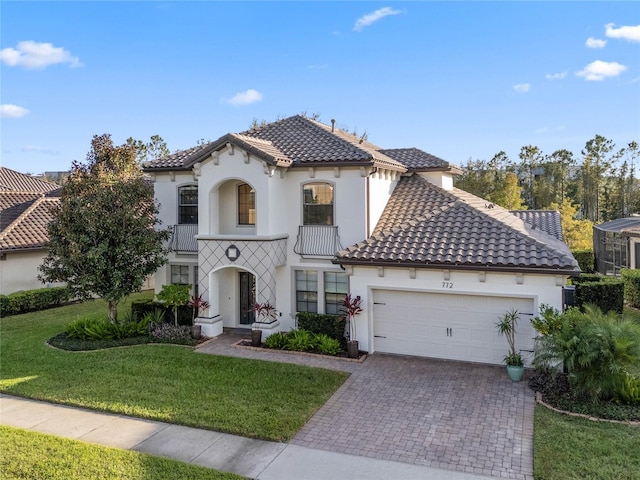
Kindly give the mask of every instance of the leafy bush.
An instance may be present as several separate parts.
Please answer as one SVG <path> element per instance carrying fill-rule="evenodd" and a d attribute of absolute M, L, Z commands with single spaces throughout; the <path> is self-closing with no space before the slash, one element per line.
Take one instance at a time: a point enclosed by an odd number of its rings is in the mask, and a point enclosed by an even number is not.
<path fill-rule="evenodd" d="M 593 250 L 576 250 L 571 252 L 578 263 L 580 268 L 582 272 L 587 274 L 595 272 L 595 259 Z"/>
<path fill-rule="evenodd" d="M 572 283 L 577 285 L 577 284 L 589 282 L 597 282 L 606 280 L 608 277 L 602 275 L 598 273 L 583 273 L 576 277 L 572 277 Z"/>
<path fill-rule="evenodd" d="M 66 287 L 52 287 L 18 292 L 7 295 L 0 295 L 0 316 L 7 316 L 53 308 L 70 299 L 70 293 Z"/>
<path fill-rule="evenodd" d="M 291 330 L 288 335 L 288 339 L 286 347 L 287 350 L 298 351 L 310 351 L 315 348 L 315 344 L 314 337 L 312 333 L 306 330 L 299 329 L 297 330 Z"/>
<path fill-rule="evenodd" d="M 143 318 L 144 316 L 157 310 L 164 312 L 164 321 L 171 321 L 174 317 L 173 310 L 165 304 L 151 300 L 152 301 L 140 302 L 133 302 L 131 307 L 132 313 L 138 318 Z M 184 305 L 179 307 L 178 308 L 178 324 L 190 326 L 192 323 L 193 308 L 188 305 Z"/>
<path fill-rule="evenodd" d="M 640 308 L 640 270 L 632 269 L 621 269 L 621 277 L 624 283 L 624 297 L 625 301 L 636 308 Z"/>
<path fill-rule="evenodd" d="M 544 335 L 536 339 L 534 364 L 538 368 L 564 369 L 569 381 L 577 396 L 597 401 L 623 397 L 623 391 L 629 374 L 635 372 L 640 364 L 640 327 L 633 322 L 611 312 L 604 313 L 594 305 L 586 305 L 583 314 L 576 309 L 571 309 L 562 316 L 562 327 L 548 335 Z"/>
<path fill-rule="evenodd" d="M 66 331 L 67 335 L 72 338 L 87 340 L 101 340 L 108 339 L 117 340 L 121 339 L 147 335 L 149 323 L 151 317 L 147 316 L 137 322 L 132 316 L 116 322 L 111 322 L 108 318 L 92 319 L 80 319 L 73 322 L 67 326 Z"/>
<path fill-rule="evenodd" d="M 575 289 L 575 300 L 576 306 L 583 307 L 588 304 L 595 304 L 604 312 L 615 311 L 613 312 L 622 313 L 624 305 L 624 284 L 622 280 L 606 277 L 600 277 L 600 281 L 584 281 L 580 280 Z"/>
<path fill-rule="evenodd" d="M 540 304 L 540 315 L 531 320 L 531 323 L 534 329 L 541 335 L 549 335 L 556 332 L 562 328 L 563 323 L 562 316 L 559 310 L 547 304 Z"/>
<path fill-rule="evenodd" d="M 308 312 L 298 312 L 296 316 L 298 328 L 308 331 L 315 334 L 324 334 L 338 341 L 343 347 L 346 346 L 345 327 L 345 323 L 343 319 L 336 315 L 312 313 Z"/>
<path fill-rule="evenodd" d="M 193 339 L 191 338 L 190 327 L 181 325 L 177 326 L 169 323 L 158 323 L 151 325 L 150 334 L 154 341 L 170 343 L 185 344 L 193 344 Z"/>
<path fill-rule="evenodd" d="M 284 332 L 277 332 L 266 338 L 265 343 L 265 347 L 272 349 L 277 349 L 282 350 L 287 346 L 288 342 L 288 333 Z"/>
<path fill-rule="evenodd" d="M 636 405 L 640 406 L 640 376 L 628 374 L 623 380 L 617 392 L 616 400 L 622 403 L 632 405 Z"/>
<path fill-rule="evenodd" d="M 340 344 L 337 340 L 328 336 L 324 334 L 315 334 L 314 342 L 316 347 L 317 351 L 325 355 L 336 355 L 343 350 Z"/>

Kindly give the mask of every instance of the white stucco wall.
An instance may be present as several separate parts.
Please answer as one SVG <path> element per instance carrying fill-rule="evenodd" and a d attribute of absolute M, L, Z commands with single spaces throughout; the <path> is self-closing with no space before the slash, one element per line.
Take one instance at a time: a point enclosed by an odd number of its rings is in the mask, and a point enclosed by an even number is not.
<path fill-rule="evenodd" d="M 452 302 L 456 302 L 454 294 L 469 294 L 508 297 L 521 297 L 532 298 L 534 302 L 534 313 L 538 314 L 541 303 L 548 304 L 562 311 L 562 287 L 566 282 L 567 277 L 563 275 L 522 274 L 520 285 L 517 274 L 507 273 L 487 273 L 482 281 L 483 275 L 478 271 L 460 271 L 450 270 L 448 281 L 443 270 L 429 269 L 415 269 L 415 278 L 410 278 L 410 270 L 399 268 L 384 268 L 382 278 L 377 267 L 354 267 L 350 276 L 350 291 L 353 296 L 359 295 L 362 299 L 363 312 L 357 317 L 357 334 L 362 350 L 374 351 L 372 333 L 373 325 L 373 306 L 372 291 L 376 289 L 401 290 L 447 294 L 452 294 Z"/>
<path fill-rule="evenodd" d="M 0 293 L 7 295 L 18 291 L 44 288 L 48 286 L 60 286 L 64 283 L 46 284 L 41 283 L 38 279 L 38 268 L 41 264 L 44 258 L 45 254 L 43 250 L 35 250 L 37 251 L 10 252 L 6 254 L 5 260 L 0 261 Z"/>
<path fill-rule="evenodd" d="M 400 177 L 388 171 L 379 170 L 368 177 L 369 219 L 369 229 L 366 236 L 363 239 L 371 235 L 376 226 L 393 191 Z"/>

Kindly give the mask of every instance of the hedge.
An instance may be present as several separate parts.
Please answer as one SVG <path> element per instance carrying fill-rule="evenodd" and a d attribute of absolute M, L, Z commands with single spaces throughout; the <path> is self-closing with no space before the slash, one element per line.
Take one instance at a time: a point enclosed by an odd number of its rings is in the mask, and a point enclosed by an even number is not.
<path fill-rule="evenodd" d="M 624 295 L 625 301 L 629 303 L 632 307 L 640 308 L 640 270 L 630 269 L 621 269 L 621 277 L 624 283 Z"/>
<path fill-rule="evenodd" d="M 163 310 L 165 312 L 164 321 L 167 323 L 173 323 L 174 319 L 174 314 L 172 308 L 168 307 L 164 304 L 153 300 L 140 302 L 133 302 L 131 307 L 132 311 L 132 315 L 139 319 L 143 318 L 147 313 L 151 313 L 157 309 Z M 187 305 L 178 307 L 178 325 L 192 325 L 192 319 L 193 311 L 191 307 Z"/>
<path fill-rule="evenodd" d="M 66 287 L 51 287 L 46 288 L 22 291 L 13 293 L 8 295 L 0 295 L 0 315 L 2 317 L 52 308 L 70 300 L 70 294 Z"/>
<path fill-rule="evenodd" d="M 576 250 L 571 252 L 578 263 L 580 268 L 583 273 L 595 273 L 595 259 L 593 250 Z"/>
<path fill-rule="evenodd" d="M 336 315 L 312 313 L 310 312 L 298 312 L 296 316 L 298 328 L 309 331 L 316 334 L 324 334 L 339 341 L 342 346 L 346 348 L 345 323 L 343 319 Z"/>
<path fill-rule="evenodd" d="M 575 295 L 575 303 L 577 307 L 581 307 L 586 304 L 596 304 L 603 312 L 614 311 L 621 314 L 623 312 L 624 300 L 624 282 L 619 279 L 611 277 L 600 276 L 599 281 L 580 281 L 576 282 Z"/>

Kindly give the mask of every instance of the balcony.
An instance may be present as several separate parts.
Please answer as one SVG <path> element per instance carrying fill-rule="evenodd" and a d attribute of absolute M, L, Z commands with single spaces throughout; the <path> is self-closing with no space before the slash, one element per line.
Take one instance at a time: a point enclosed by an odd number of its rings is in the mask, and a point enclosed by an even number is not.
<path fill-rule="evenodd" d="M 294 252 L 304 257 L 334 257 L 336 253 L 342 249 L 338 233 L 338 227 L 331 225 L 305 225 L 299 227 L 296 243 L 294 247 Z"/>
<path fill-rule="evenodd" d="M 195 237 L 198 232 L 198 224 L 181 224 L 179 225 L 174 225 L 172 229 L 172 236 L 170 240 L 170 249 L 176 253 L 191 254 L 198 254 L 198 246 Z"/>

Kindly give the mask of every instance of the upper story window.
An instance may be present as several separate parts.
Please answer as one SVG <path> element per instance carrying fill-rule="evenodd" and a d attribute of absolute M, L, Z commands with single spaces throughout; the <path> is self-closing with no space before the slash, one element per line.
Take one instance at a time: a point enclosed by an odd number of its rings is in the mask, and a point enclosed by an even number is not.
<path fill-rule="evenodd" d="M 255 192 L 251 186 L 247 184 L 242 184 L 238 186 L 238 225 L 255 225 Z"/>
<path fill-rule="evenodd" d="M 179 187 L 178 192 L 178 224 L 198 224 L 198 189 L 197 185 L 189 185 L 187 186 Z"/>
<path fill-rule="evenodd" d="M 178 224 L 198 224 L 198 185 L 188 185 L 183 187 L 178 188 Z"/>
<path fill-rule="evenodd" d="M 334 225 L 334 210 L 333 206 L 334 200 L 334 189 L 332 185 L 328 183 L 308 183 L 303 186 L 303 225 Z"/>

